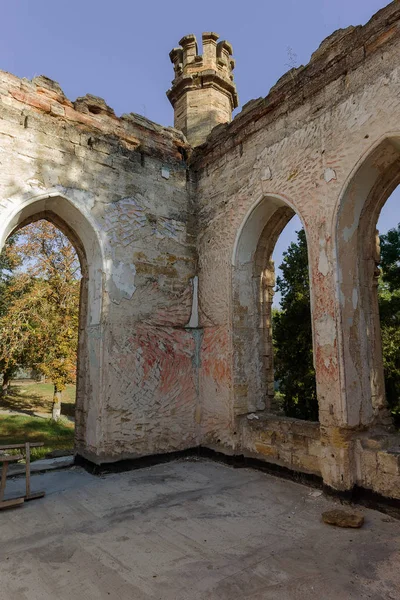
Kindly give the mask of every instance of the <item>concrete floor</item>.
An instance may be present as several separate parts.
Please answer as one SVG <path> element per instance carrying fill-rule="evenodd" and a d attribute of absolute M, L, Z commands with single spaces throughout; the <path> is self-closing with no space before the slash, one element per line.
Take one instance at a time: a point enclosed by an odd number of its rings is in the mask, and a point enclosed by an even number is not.
<path fill-rule="evenodd" d="M 0 600 L 264 600 L 347 600 L 351 599 L 396 600 L 400 599 L 400 523 L 376 511 L 364 510 L 366 522 L 362 530 L 347 530 L 330 527 L 321 522 L 320 513 L 335 504 L 313 489 L 248 469 L 237 469 L 207 461 L 185 460 L 126 473 L 95 477 L 78 468 L 33 476 L 33 489 L 47 489 L 46 498 L 25 504 L 21 508 L 0 513 Z M 23 478 L 10 481 L 9 493 L 23 489 Z"/>

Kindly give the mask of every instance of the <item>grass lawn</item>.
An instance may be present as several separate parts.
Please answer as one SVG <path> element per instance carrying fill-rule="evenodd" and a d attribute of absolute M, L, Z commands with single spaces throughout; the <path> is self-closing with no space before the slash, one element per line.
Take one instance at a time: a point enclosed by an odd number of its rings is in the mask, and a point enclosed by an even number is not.
<path fill-rule="evenodd" d="M 31 461 L 36 460 L 40 458 L 44 458 L 46 454 L 57 449 L 72 450 L 74 446 L 74 424 L 66 420 L 62 420 L 55 422 L 46 418 L 15 415 L 10 415 L 0 414 L 0 444 L 12 444 L 23 443 L 27 441 L 34 442 L 45 442 L 45 447 L 31 449 Z"/>
<path fill-rule="evenodd" d="M 0 398 L 0 408 L 27 413 L 47 413 L 51 416 L 53 392 L 54 386 L 50 383 L 40 383 L 30 380 L 14 380 L 11 384 L 11 388 L 8 396 L 4 398 Z M 76 385 L 67 385 L 66 389 L 62 393 L 62 415 L 73 417 L 75 408 Z"/>
<path fill-rule="evenodd" d="M 20 413 L 14 414 L 0 413 L 0 444 L 8 444 L 21 443 L 28 441 L 46 443 L 43 448 L 32 449 L 32 460 L 37 460 L 53 450 L 73 450 L 74 444 L 74 423 L 66 419 L 62 419 L 56 423 L 50 419 L 52 407 L 53 387 L 52 383 L 39 383 L 29 380 L 12 381 L 9 395 L 0 399 L 0 409 Z M 62 394 L 62 416 L 74 417 L 76 388 L 70 384 Z M 38 412 L 42 416 L 34 416 Z"/>

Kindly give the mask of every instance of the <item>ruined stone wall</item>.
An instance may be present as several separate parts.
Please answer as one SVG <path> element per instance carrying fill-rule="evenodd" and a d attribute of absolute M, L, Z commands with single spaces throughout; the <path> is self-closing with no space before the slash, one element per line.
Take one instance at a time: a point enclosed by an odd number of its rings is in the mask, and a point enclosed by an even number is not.
<path fill-rule="evenodd" d="M 321 476 L 320 458 L 321 454 L 320 428 L 318 423 L 271 415 L 252 413 L 248 416 L 238 419 L 241 442 L 247 456 L 271 462 L 282 467 L 288 468 L 296 472 L 301 472 Z"/>
<path fill-rule="evenodd" d="M 197 386 L 195 366 L 196 338 L 186 326 L 191 318 L 193 277 L 197 266 L 189 215 L 192 211 L 184 157 L 188 147 L 182 135 L 174 129 L 160 127 L 136 115 L 126 115 L 119 119 L 101 99 L 88 96 L 73 103 L 66 98 L 57 84 L 43 77 L 28 81 L 0 72 L 0 212 L 1 244 L 14 228 L 40 216 L 49 218 L 66 231 L 78 248 L 87 280 L 88 296 L 84 301 L 84 315 L 81 330 L 77 410 L 77 452 L 98 462 L 192 447 L 199 442 L 196 427 Z"/>
<path fill-rule="evenodd" d="M 230 124 L 215 127 L 205 143 L 192 151 L 181 133 L 132 114 L 118 118 L 105 102 L 90 95 L 70 103 L 57 84 L 43 77 L 28 81 L 0 72 L 0 246 L 12 231 L 34 219 L 47 217 L 69 235 L 80 256 L 84 277 L 78 373 L 77 452 L 97 463 L 203 445 L 227 453 L 241 453 L 299 471 L 321 475 L 326 485 L 345 491 L 357 485 L 400 499 L 399 436 L 392 434 L 385 407 L 376 304 L 374 229 L 380 208 L 400 179 L 400 4 L 394 1 L 363 27 L 340 30 L 325 40 L 306 66 L 290 71 L 274 86 L 266 98 L 250 102 Z M 314 344 L 320 423 L 306 423 L 269 414 L 273 389 L 270 311 L 272 279 L 271 252 L 281 229 L 295 211 L 302 219 L 308 240 Z M 171 92 L 179 105 L 180 94 L 192 86 L 183 80 L 183 48 L 172 51 L 177 76 Z M 208 49 L 198 58 L 194 36 L 188 36 L 193 70 L 208 62 Z M 216 34 L 208 34 L 211 48 L 214 54 Z M 231 51 L 223 41 L 227 64 Z"/>
<path fill-rule="evenodd" d="M 380 12 L 365 26 L 339 31 L 323 42 L 307 66 L 291 71 L 277 83 L 266 98 L 250 102 L 231 124 L 215 128 L 205 144 L 195 151 L 192 168 L 197 175 L 200 322 L 204 329 L 200 376 L 202 443 L 228 452 L 258 454 L 265 459 L 322 474 L 326 484 L 338 489 L 348 489 L 357 483 L 377 490 L 382 489 L 376 453 L 374 469 L 359 460 L 359 432 L 369 427 L 370 435 L 379 427 L 385 432 L 386 423 L 379 421 L 373 406 L 373 384 L 366 353 L 355 353 L 347 320 L 358 316 L 348 312 L 348 303 L 356 310 L 360 283 L 358 267 L 349 261 L 354 252 L 344 248 L 341 259 L 337 254 L 341 239 L 353 239 L 364 204 L 349 205 L 347 221 L 339 225 L 346 191 L 359 165 L 387 137 L 393 150 L 400 133 L 400 70 L 398 64 L 400 41 L 400 5 L 394 2 Z M 263 419 L 256 429 L 253 420 L 238 415 L 262 410 L 265 400 L 257 383 L 262 365 L 258 347 L 262 346 L 262 329 L 258 322 L 256 289 L 252 285 L 252 266 L 261 232 L 268 237 L 268 226 L 275 211 L 286 205 L 300 216 L 307 234 L 311 286 L 314 351 L 320 415 L 320 447 L 313 441 L 312 450 L 297 454 L 297 439 L 275 436 L 273 443 L 266 443 L 276 428 L 276 420 Z M 393 449 L 398 442 L 391 439 L 391 484 L 383 486 L 386 494 L 400 497 L 400 481 L 398 457 Z M 376 175 L 394 163 L 388 159 L 369 165 Z M 362 189 L 365 204 L 377 177 Z M 344 272 L 349 274 L 351 286 L 341 286 Z M 369 381 L 370 393 L 366 395 L 364 377 Z"/>

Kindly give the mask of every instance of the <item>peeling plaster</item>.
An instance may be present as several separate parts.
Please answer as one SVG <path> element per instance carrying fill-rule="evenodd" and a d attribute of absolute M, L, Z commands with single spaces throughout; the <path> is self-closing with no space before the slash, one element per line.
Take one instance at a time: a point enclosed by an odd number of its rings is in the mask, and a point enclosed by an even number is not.
<path fill-rule="evenodd" d="M 272 180 L 272 174 L 271 170 L 269 166 L 267 166 L 264 170 L 261 177 L 261 180 L 264 181 Z"/>
<path fill-rule="evenodd" d="M 336 180 L 337 178 L 335 170 L 331 168 L 327 168 L 324 172 L 324 178 L 326 183 L 328 183 L 333 180 Z"/>
<path fill-rule="evenodd" d="M 329 270 L 329 265 L 327 255 L 325 249 L 321 249 L 320 252 L 318 265 L 318 269 L 321 274 L 325 276 L 328 274 Z"/>
<path fill-rule="evenodd" d="M 318 267 L 319 272 L 324 276 L 328 275 L 329 269 L 329 264 L 327 255 L 326 250 L 326 245 L 327 243 L 325 238 L 324 237 L 320 237 L 319 241 L 320 249 Z"/>
<path fill-rule="evenodd" d="M 95 204 L 96 197 L 94 193 L 84 190 L 73 188 L 66 188 L 66 187 L 58 185 L 54 187 L 61 193 L 69 198 L 82 208 L 86 209 L 86 211 L 91 211 Z"/>
<path fill-rule="evenodd" d="M 118 261 L 113 261 L 111 268 L 111 278 L 115 287 L 111 296 L 111 301 L 118 303 L 123 299 L 131 299 L 136 289 L 135 282 L 136 269 L 134 263 L 128 264 Z"/>
<path fill-rule="evenodd" d="M 354 219 L 352 225 L 349 227 L 347 226 L 343 228 L 343 230 L 342 235 L 345 242 L 349 242 L 354 234 L 357 230 L 359 224 L 359 220 L 363 204 L 362 205 L 359 201 L 359 206 L 356 206 L 354 210 Z"/>
<path fill-rule="evenodd" d="M 316 337 L 317 343 L 320 347 L 329 345 L 333 346 L 336 339 L 336 328 L 335 321 L 330 315 L 325 315 L 315 321 L 315 325 Z"/>

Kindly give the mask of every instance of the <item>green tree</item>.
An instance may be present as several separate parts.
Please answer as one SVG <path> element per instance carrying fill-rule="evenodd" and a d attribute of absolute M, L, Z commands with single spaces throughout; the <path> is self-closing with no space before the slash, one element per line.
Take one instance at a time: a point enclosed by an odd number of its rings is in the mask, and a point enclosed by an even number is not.
<path fill-rule="evenodd" d="M 397 227 L 380 236 L 381 255 L 380 266 L 381 273 L 379 278 L 378 295 L 381 329 L 382 347 L 385 381 L 386 398 L 396 425 L 400 426 L 400 223 Z"/>
<path fill-rule="evenodd" d="M 273 310 L 273 332 L 275 379 L 279 385 L 279 391 L 283 398 L 283 409 L 286 416 L 309 420 L 318 420 L 318 406 L 316 390 L 315 373 L 313 362 L 312 335 L 307 245 L 305 233 L 303 229 L 297 232 L 297 242 L 292 242 L 284 254 L 284 258 L 280 268 L 283 276 L 277 278 L 276 289 L 281 293 L 281 310 Z"/>
<path fill-rule="evenodd" d="M 297 243 L 291 243 L 280 268 L 283 276 L 277 278 L 277 289 L 281 294 L 281 310 L 273 310 L 273 333 L 275 356 L 275 378 L 279 383 L 279 391 L 283 398 L 283 408 L 286 415 L 298 418 L 314 420 L 318 418 L 318 409 L 313 361 L 307 246 L 304 230 L 297 232 Z M 400 223 L 397 227 L 380 236 L 381 255 L 378 291 L 386 397 L 396 424 L 400 426 Z"/>

